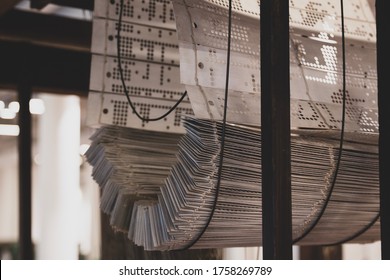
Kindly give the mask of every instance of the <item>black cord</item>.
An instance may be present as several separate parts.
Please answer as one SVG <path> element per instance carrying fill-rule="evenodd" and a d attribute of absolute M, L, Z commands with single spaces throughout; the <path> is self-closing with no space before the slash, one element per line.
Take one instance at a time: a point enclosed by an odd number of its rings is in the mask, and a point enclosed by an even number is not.
<path fill-rule="evenodd" d="M 344 9 L 343 0 L 340 0 L 341 8 L 341 17 L 342 39 L 342 74 L 343 78 L 342 82 L 343 90 L 342 113 L 342 123 L 340 135 L 339 153 L 333 178 L 332 183 L 328 195 L 320 212 L 317 218 L 303 234 L 299 237 L 293 240 L 293 244 L 297 243 L 309 234 L 316 226 L 319 222 L 323 215 L 327 207 L 332 195 L 336 182 L 340 166 L 343 148 L 344 138 L 345 125 L 346 99 L 346 75 L 345 42 L 344 14 Z"/>
<path fill-rule="evenodd" d="M 117 31 L 117 53 L 118 67 L 120 75 L 121 83 L 129 105 L 133 111 L 133 112 L 140 120 L 145 122 L 154 121 L 158 121 L 165 118 L 167 116 L 173 111 L 176 109 L 179 104 L 183 101 L 187 94 L 186 90 L 181 97 L 167 112 L 162 115 L 158 117 L 152 118 L 146 118 L 139 114 L 130 98 L 125 82 L 123 72 L 121 61 L 120 48 L 120 41 L 121 37 L 120 35 L 122 23 L 123 8 L 124 4 L 124 0 L 120 0 L 120 8 L 118 24 Z"/>
<path fill-rule="evenodd" d="M 369 229 L 376 223 L 380 216 L 380 213 L 377 213 L 377 214 L 370 223 L 369 223 L 363 228 L 357 232 L 353 235 L 340 241 L 334 243 L 328 244 L 325 245 L 327 246 L 334 246 L 343 244 L 353 240 L 359 236 L 364 233 Z"/>
<path fill-rule="evenodd" d="M 191 248 L 202 236 L 208 227 L 213 217 L 215 212 L 218 199 L 221 182 L 222 174 L 222 169 L 224 156 L 225 138 L 226 120 L 227 116 L 228 94 L 229 88 L 230 66 L 230 62 L 231 40 L 232 14 L 232 0 L 229 0 L 228 28 L 227 54 L 226 78 L 225 83 L 225 95 L 223 117 L 221 139 L 220 152 L 219 165 L 217 177 L 216 191 L 214 200 L 211 212 L 205 225 L 199 235 L 188 245 L 181 250 L 185 250 Z"/>

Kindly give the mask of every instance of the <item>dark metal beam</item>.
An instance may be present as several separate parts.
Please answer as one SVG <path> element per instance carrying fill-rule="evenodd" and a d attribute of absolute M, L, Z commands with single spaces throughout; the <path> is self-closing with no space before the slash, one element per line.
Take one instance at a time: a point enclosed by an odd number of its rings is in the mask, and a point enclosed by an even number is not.
<path fill-rule="evenodd" d="M 72 94 L 83 96 L 87 96 L 89 88 L 91 58 L 91 54 L 69 50 L 58 49 L 33 45 L 32 44 L 8 42 L 0 41 L 0 86 L 6 88 L 16 88 L 19 83 L 19 69 L 28 63 L 31 70 L 30 75 L 30 83 L 34 91 L 41 91 L 53 93 Z M 27 61 L 25 57 L 29 58 Z"/>
<path fill-rule="evenodd" d="M 377 0 L 376 3 L 377 40 L 377 59 L 378 81 L 378 98 L 379 120 L 379 152 L 380 174 L 380 208 L 381 230 L 381 248 L 382 259 L 386 260 L 390 260 L 390 171 L 390 145 L 390 108 L 387 96 L 390 91 L 390 84 L 388 76 L 388 70 L 390 63 L 388 52 L 390 48 L 390 35 L 388 31 L 388 13 L 390 6 L 389 1 L 383 0 Z"/>
<path fill-rule="evenodd" d="M 22 0 L 1 0 L 0 5 L 0 16 L 1 16 L 11 9 Z"/>
<path fill-rule="evenodd" d="M 91 22 L 41 14 L 13 10 L 0 18 L 0 59 L 1 63 L 0 72 L 0 86 L 5 87 L 12 87 L 16 88 L 19 83 L 18 78 L 18 72 L 21 66 L 26 64 L 21 54 L 26 54 L 31 59 L 29 60 L 31 72 L 31 85 L 35 91 L 44 91 L 56 93 L 69 93 L 87 96 L 89 84 L 91 56 L 90 51 L 92 31 L 92 26 Z"/>
<path fill-rule="evenodd" d="M 32 120 L 28 105 L 32 95 L 32 90 L 29 79 L 29 64 L 27 63 L 24 65 L 19 67 L 19 76 L 18 94 L 20 109 L 18 116 L 18 121 L 20 132 L 18 139 L 19 172 L 19 238 L 20 258 L 24 260 L 31 260 L 34 258 L 33 254 L 32 231 Z M 28 57 L 23 57 L 28 60 Z"/>
<path fill-rule="evenodd" d="M 83 9 L 93 11 L 94 9 L 94 0 L 53 0 L 51 1 L 54 5 L 55 4 L 62 6 L 65 6 Z"/>
<path fill-rule="evenodd" d="M 0 18 L 0 39 L 3 40 L 30 42 L 35 44 L 87 52 L 90 52 L 92 32 L 92 23 L 88 21 L 79 20 L 51 15 L 14 10 L 12 10 Z"/>
<path fill-rule="evenodd" d="M 49 0 L 30 0 L 30 8 L 37 9 L 41 9 L 43 8 L 51 2 L 53 1 Z"/>
<path fill-rule="evenodd" d="M 32 0 L 30 4 L 31 8 L 40 9 L 44 8 L 46 5 L 50 3 L 62 6 L 78 8 L 93 11 L 94 7 L 94 0 Z"/>
<path fill-rule="evenodd" d="M 262 204 L 263 238 L 263 253 L 264 259 L 292 259 L 292 228 L 291 195 L 290 122 L 290 104 L 289 39 L 289 0 L 262 0 L 261 5 L 261 21 L 260 25 L 261 41 L 261 114 L 262 140 Z"/>

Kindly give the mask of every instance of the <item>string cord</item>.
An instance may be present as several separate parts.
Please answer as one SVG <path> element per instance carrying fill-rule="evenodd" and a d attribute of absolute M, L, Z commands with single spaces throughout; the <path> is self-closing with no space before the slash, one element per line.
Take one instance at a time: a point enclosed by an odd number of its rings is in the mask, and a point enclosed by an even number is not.
<path fill-rule="evenodd" d="M 377 213 L 375 217 L 364 227 L 351 236 L 344 239 L 340 241 L 330 244 L 326 244 L 326 246 L 331 246 L 340 245 L 348 242 L 353 240 L 364 233 L 374 225 L 378 220 L 380 216 L 380 213 Z"/>
<path fill-rule="evenodd" d="M 332 183 L 327 196 L 321 209 L 319 214 L 316 219 L 301 236 L 293 240 L 293 244 L 297 243 L 304 238 L 314 229 L 321 219 L 326 210 L 331 198 L 337 179 L 340 167 L 343 150 L 345 126 L 346 104 L 346 64 L 345 38 L 344 15 L 344 7 L 343 0 L 340 0 L 341 10 L 341 18 L 342 40 L 342 90 L 343 94 L 342 103 L 342 116 L 340 138 L 339 147 L 339 151 L 333 178 Z"/>
<path fill-rule="evenodd" d="M 211 212 L 205 225 L 202 230 L 194 240 L 189 244 L 181 250 L 185 250 L 191 248 L 194 244 L 198 242 L 205 232 L 210 224 L 215 212 L 218 200 L 221 182 L 223 166 L 224 155 L 225 141 L 225 135 L 227 115 L 229 83 L 230 71 L 230 63 L 231 41 L 232 17 L 232 0 L 229 0 L 228 26 L 227 56 L 226 65 L 227 63 L 226 69 L 225 90 L 224 94 L 225 96 L 224 105 L 222 126 L 221 137 L 220 151 L 219 164 L 217 178 L 217 182 L 216 186 L 215 195 Z"/>

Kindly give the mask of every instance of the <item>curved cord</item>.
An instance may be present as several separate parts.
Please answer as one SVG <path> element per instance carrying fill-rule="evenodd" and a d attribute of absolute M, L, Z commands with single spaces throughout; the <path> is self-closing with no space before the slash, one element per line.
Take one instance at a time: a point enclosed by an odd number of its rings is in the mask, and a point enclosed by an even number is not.
<path fill-rule="evenodd" d="M 376 223 L 380 216 L 380 213 L 378 213 L 370 223 L 366 225 L 366 226 L 357 232 L 353 235 L 342 240 L 334 243 L 328 244 L 325 245 L 327 246 L 331 246 L 340 245 L 348 242 L 353 240 L 359 236 L 364 233 L 369 229 Z"/>
<path fill-rule="evenodd" d="M 122 23 L 124 0 L 120 0 L 120 7 L 118 23 L 117 32 L 117 52 L 118 68 L 120 75 L 121 82 L 129 105 L 133 111 L 133 112 L 140 120 L 145 122 L 154 121 L 158 121 L 167 117 L 170 113 L 176 109 L 179 104 L 183 101 L 187 94 L 186 90 L 181 97 L 167 112 L 162 115 L 158 117 L 152 118 L 146 118 L 139 114 L 130 98 L 125 82 L 123 72 L 121 60 L 120 49 L 120 41 L 121 37 L 120 35 Z"/>
<path fill-rule="evenodd" d="M 191 248 L 202 236 L 208 227 L 213 217 L 215 212 L 218 199 L 221 182 L 222 174 L 222 169 L 224 156 L 225 138 L 225 133 L 227 113 L 228 97 L 229 84 L 230 62 L 231 40 L 232 13 L 232 0 L 229 0 L 228 28 L 227 56 L 226 76 L 225 87 L 225 95 L 223 117 L 221 138 L 220 153 L 218 173 L 217 178 L 216 191 L 214 200 L 211 212 L 207 221 L 205 225 L 199 235 L 188 245 L 181 250 L 185 250 Z"/>
<path fill-rule="evenodd" d="M 344 16 L 344 7 L 343 0 L 340 0 L 341 8 L 341 17 L 342 39 L 342 74 L 343 79 L 342 81 L 343 85 L 343 90 L 342 113 L 342 123 L 340 135 L 339 153 L 333 178 L 332 183 L 328 195 L 320 212 L 317 218 L 303 234 L 299 237 L 293 240 L 293 244 L 297 243 L 308 235 L 316 226 L 319 222 L 323 215 L 327 207 L 332 195 L 336 182 L 340 166 L 343 148 L 344 138 L 345 125 L 346 97 L 346 74 L 345 43 L 345 39 Z"/>

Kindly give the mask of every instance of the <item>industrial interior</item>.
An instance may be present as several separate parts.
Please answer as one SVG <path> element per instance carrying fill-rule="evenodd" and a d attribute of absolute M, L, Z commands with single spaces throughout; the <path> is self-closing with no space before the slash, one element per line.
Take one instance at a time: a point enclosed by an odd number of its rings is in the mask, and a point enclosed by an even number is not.
<path fill-rule="evenodd" d="M 0 0 L 0 259 L 114 259 L 155 260 L 176 259 L 245 260 L 278 259 L 307 260 L 371 260 L 390 259 L 390 196 L 388 170 L 390 156 L 387 148 L 390 113 L 383 99 L 389 87 L 386 75 L 388 40 L 385 30 L 385 1 L 365 0 L 261 0 Z"/>

